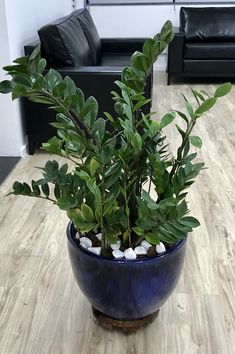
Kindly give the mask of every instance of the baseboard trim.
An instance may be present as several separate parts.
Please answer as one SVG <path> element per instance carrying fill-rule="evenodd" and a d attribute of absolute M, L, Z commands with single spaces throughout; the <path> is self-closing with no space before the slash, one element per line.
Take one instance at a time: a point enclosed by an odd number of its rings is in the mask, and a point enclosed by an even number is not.
<path fill-rule="evenodd" d="M 24 158 L 25 157 L 28 155 L 27 150 L 27 144 L 25 144 L 21 147 L 20 152 L 20 157 Z"/>

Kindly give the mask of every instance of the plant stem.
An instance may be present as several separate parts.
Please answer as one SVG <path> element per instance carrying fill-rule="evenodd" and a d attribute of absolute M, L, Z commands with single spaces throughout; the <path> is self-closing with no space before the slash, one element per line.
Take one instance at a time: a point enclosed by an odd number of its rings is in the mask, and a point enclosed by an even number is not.
<path fill-rule="evenodd" d="M 49 197 L 37 196 L 32 196 L 34 197 L 42 199 L 52 201 L 50 202 L 56 203 L 56 200 L 54 200 Z"/>
<path fill-rule="evenodd" d="M 126 176 L 128 176 L 128 170 L 125 171 L 124 188 L 124 195 L 125 205 L 127 220 L 127 225 L 128 239 L 129 247 L 131 247 L 131 234 L 130 217 L 130 210 L 128 205 L 127 190 L 127 180 Z"/>
<path fill-rule="evenodd" d="M 174 174 L 179 167 L 181 163 L 182 157 L 182 153 L 185 147 L 191 133 L 196 123 L 196 120 L 194 119 L 192 119 L 189 124 L 185 133 L 185 135 L 183 139 L 182 143 L 178 150 L 177 157 L 177 158 L 174 163 L 174 164 L 170 173 L 170 177 L 169 182 L 169 184 Z"/>
<path fill-rule="evenodd" d="M 64 110 L 71 119 L 75 125 L 77 127 L 78 127 L 81 134 L 82 135 L 86 134 L 85 135 L 87 139 L 91 139 L 95 145 L 97 142 L 91 131 L 87 126 L 81 119 L 77 113 L 72 109 L 67 109 L 67 108 L 63 103 L 63 101 L 57 98 L 51 93 L 48 91 L 42 93 L 45 94 L 46 97 L 49 97 Z"/>

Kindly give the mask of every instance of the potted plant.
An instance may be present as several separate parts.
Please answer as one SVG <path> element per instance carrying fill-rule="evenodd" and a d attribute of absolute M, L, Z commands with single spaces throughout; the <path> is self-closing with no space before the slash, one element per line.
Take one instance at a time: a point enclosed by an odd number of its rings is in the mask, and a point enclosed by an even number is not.
<path fill-rule="evenodd" d="M 53 125 L 59 134 L 42 145 L 43 150 L 68 159 L 71 163 L 59 166 L 56 160 L 49 161 L 41 168 L 43 176 L 39 181 L 32 181 L 30 185 L 20 182 L 14 182 L 12 194 L 43 198 L 50 201 L 66 212 L 70 221 L 67 228 L 68 246 L 74 275 L 81 289 L 93 306 L 95 314 L 104 320 L 105 324 L 127 327 L 141 324 L 153 319 L 176 285 L 183 265 L 187 235 L 200 224 L 194 217 L 190 216 L 186 200 L 188 189 L 204 166 L 203 162 L 194 162 L 197 156 L 197 152 L 191 152 L 191 145 L 201 149 L 202 140 L 197 136 L 191 134 L 198 119 L 212 107 L 218 99 L 230 91 L 231 84 L 227 83 L 217 88 L 213 95 L 192 90 L 196 104 L 192 104 L 184 97 L 186 112 L 171 111 L 158 120 L 152 119 L 154 113 L 144 114 L 142 108 L 151 101 L 145 98 L 144 91 L 146 78 L 159 54 L 164 50 L 174 36 L 171 23 L 167 21 L 159 34 L 145 42 L 142 52 L 137 52 L 132 55 L 130 67 L 124 69 L 120 81 L 115 81 L 119 92 L 112 92 L 117 117 L 113 117 L 105 111 L 103 117 L 97 117 L 98 104 L 93 97 L 85 99 L 82 92 L 69 77 L 62 78 L 58 72 L 52 69 L 45 73 L 46 61 L 40 57 L 39 47 L 28 57 L 23 57 L 15 60 L 13 65 L 4 68 L 13 79 L 3 81 L 0 85 L 0 92 L 5 93 L 12 92 L 12 100 L 23 96 L 35 102 L 45 103 L 57 112 L 56 121 Z M 164 127 L 173 122 L 177 115 L 183 123 L 175 126 L 182 138 L 175 158 L 168 151 L 168 143 L 162 131 Z M 109 129 L 105 128 L 109 120 Z"/>

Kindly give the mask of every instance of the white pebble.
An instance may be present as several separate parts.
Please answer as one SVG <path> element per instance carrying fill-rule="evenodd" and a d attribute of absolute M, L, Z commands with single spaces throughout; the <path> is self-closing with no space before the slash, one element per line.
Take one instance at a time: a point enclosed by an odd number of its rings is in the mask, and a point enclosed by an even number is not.
<path fill-rule="evenodd" d="M 140 245 L 141 246 L 145 248 L 147 251 L 152 245 L 150 243 L 145 240 L 143 240 Z"/>
<path fill-rule="evenodd" d="M 161 242 L 157 245 L 156 246 L 156 252 L 158 253 L 162 253 L 166 252 L 166 250 L 165 245 Z"/>
<path fill-rule="evenodd" d="M 97 254 L 95 255 L 100 255 L 101 253 L 101 247 L 89 247 L 88 250 L 89 251 L 92 253 Z"/>
<path fill-rule="evenodd" d="M 125 258 L 129 260 L 133 260 L 136 259 L 137 256 L 136 255 L 133 249 L 131 248 L 129 248 L 125 250 L 124 253 Z"/>
<path fill-rule="evenodd" d="M 92 247 L 92 242 L 89 238 L 85 237 L 81 237 L 80 240 L 80 242 L 81 246 L 88 249 L 90 247 Z"/>
<path fill-rule="evenodd" d="M 79 239 L 80 237 L 79 233 L 77 232 L 76 231 L 75 238 L 75 239 Z"/>
<path fill-rule="evenodd" d="M 124 253 L 118 249 L 115 250 L 114 249 L 112 253 L 114 257 L 114 258 L 119 259 L 120 259 L 124 257 Z"/>
<path fill-rule="evenodd" d="M 142 246 L 139 246 L 135 247 L 134 251 L 136 255 L 146 255 L 147 253 L 147 249 Z"/>
<path fill-rule="evenodd" d="M 98 240 L 101 241 L 102 239 L 102 233 L 99 233 L 95 235 Z"/>
<path fill-rule="evenodd" d="M 119 250 L 121 245 L 121 241 L 119 240 L 116 242 L 118 243 L 112 244 L 109 246 L 113 249 L 111 250 Z"/>

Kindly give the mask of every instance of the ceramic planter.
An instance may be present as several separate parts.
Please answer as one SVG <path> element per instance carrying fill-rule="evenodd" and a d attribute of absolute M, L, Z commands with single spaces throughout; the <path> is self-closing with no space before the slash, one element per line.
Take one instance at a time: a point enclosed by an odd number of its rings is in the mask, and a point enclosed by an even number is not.
<path fill-rule="evenodd" d="M 142 318 L 153 313 L 163 305 L 174 289 L 179 279 L 183 265 L 186 247 L 186 240 L 180 241 L 163 255 L 130 261 L 124 260 L 117 260 L 95 255 L 80 247 L 74 237 L 76 232 L 71 221 L 67 228 L 68 248 L 73 271 L 76 280 L 80 288 L 91 304 L 98 310 L 107 316 L 119 320 L 134 320 Z"/>

